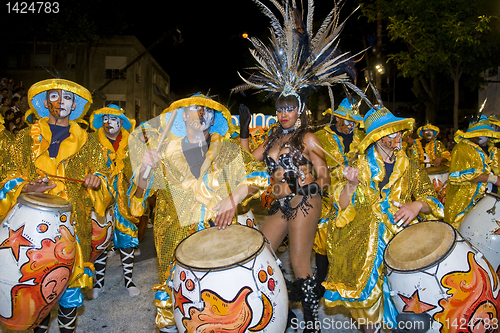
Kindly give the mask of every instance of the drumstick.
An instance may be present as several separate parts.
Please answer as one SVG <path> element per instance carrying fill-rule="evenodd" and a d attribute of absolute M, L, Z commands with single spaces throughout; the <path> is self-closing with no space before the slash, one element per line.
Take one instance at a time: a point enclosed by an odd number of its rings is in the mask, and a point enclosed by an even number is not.
<path fill-rule="evenodd" d="M 85 181 L 84 180 L 76 179 L 60 176 L 51 175 L 47 174 L 47 177 L 52 178 L 56 178 L 68 180 L 78 182 L 85 183 Z"/>
<path fill-rule="evenodd" d="M 171 113 L 171 115 L 168 121 L 160 139 L 158 143 L 158 145 L 156 149 L 157 153 L 159 150 L 161 145 L 165 139 L 167 134 L 172 126 L 176 116 L 177 110 L 178 109 L 174 109 Z M 143 179 L 147 179 L 151 170 L 151 166 L 148 165 L 143 175 Z"/>
<path fill-rule="evenodd" d="M 312 141 L 315 146 L 321 150 L 327 155 L 333 159 L 337 164 L 335 167 L 337 167 L 344 164 L 344 162 L 340 162 L 332 155 L 328 152 L 322 147 L 314 141 Z M 346 161 L 347 162 L 349 162 L 355 159 L 356 158 L 354 155 L 354 157 Z M 332 166 L 331 168 L 333 168 Z"/>

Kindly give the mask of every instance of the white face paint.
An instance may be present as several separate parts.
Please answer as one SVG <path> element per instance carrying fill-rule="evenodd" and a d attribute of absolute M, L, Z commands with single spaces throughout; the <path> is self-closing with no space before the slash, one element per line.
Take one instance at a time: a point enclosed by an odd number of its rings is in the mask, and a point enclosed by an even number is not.
<path fill-rule="evenodd" d="M 213 124 L 215 117 L 215 111 L 207 107 L 195 105 L 190 105 L 192 106 L 187 107 L 187 124 L 194 129 L 198 131 L 204 131 L 209 129 Z"/>
<path fill-rule="evenodd" d="M 381 145 L 386 149 L 394 151 L 398 151 L 401 150 L 402 146 L 402 139 L 401 132 L 397 132 L 388 135 L 384 137 L 379 140 Z"/>
<path fill-rule="evenodd" d="M 483 136 L 479 136 L 481 137 L 478 137 L 478 144 L 481 145 L 485 145 L 487 143 L 488 139 L 488 137 Z"/>
<path fill-rule="evenodd" d="M 122 121 L 119 117 L 111 115 L 103 115 L 103 124 L 104 130 L 107 134 L 111 135 L 115 135 L 116 134 L 120 131 L 122 123 Z"/>
<path fill-rule="evenodd" d="M 68 91 L 59 89 L 56 89 L 48 91 L 46 100 L 44 100 L 44 104 L 48 109 L 53 116 L 62 118 L 67 117 L 76 106 L 76 104 L 74 101 L 74 94 Z"/>

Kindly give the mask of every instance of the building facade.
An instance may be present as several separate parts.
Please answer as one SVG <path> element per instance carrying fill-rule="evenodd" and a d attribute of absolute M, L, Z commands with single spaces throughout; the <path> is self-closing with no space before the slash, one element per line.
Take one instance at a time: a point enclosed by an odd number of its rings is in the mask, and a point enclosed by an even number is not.
<path fill-rule="evenodd" d="M 129 118 L 135 118 L 138 123 L 148 120 L 160 114 L 173 100 L 170 91 L 170 77 L 135 36 L 114 36 L 107 38 L 98 38 L 89 43 L 82 43 L 62 50 L 51 43 L 37 41 L 19 42 L 7 52 L 0 56 L 3 65 L 2 71 L 8 76 L 24 82 L 24 86 L 28 87 L 41 80 L 56 77 L 63 78 L 77 82 L 87 88 L 93 95 L 93 104 L 87 116 L 94 110 L 113 103 L 123 108 Z"/>

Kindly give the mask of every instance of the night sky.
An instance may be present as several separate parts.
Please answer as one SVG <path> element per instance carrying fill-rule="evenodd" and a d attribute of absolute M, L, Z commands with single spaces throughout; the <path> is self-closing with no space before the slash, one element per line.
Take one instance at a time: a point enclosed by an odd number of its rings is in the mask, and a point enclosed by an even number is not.
<path fill-rule="evenodd" d="M 132 15 L 127 21 L 130 32 L 135 34 L 147 49 L 151 45 L 167 31 L 177 28 L 182 32 L 183 42 L 174 46 L 172 38 L 166 38 L 150 52 L 171 77 L 171 89 L 178 99 L 197 92 L 207 93 L 208 91 L 225 104 L 231 105 L 237 101 L 255 103 L 257 98 L 253 95 L 254 91 L 248 90 L 246 98 L 240 95 L 232 96 L 228 103 L 230 89 L 242 83 L 237 73 L 238 71 L 245 77 L 249 76 L 244 70 L 255 63 L 249 51 L 250 42 L 242 37 L 242 33 L 247 33 L 267 42 L 269 34 L 269 20 L 252 0 L 222 1 L 167 1 L 154 7 L 135 7 L 128 13 Z M 333 1 L 317 0 L 315 11 L 315 22 L 321 23 L 333 6 Z M 358 2 L 348 0 L 342 13 L 347 16 Z M 350 18 L 345 30 L 355 30 L 356 18 Z M 363 47 L 358 40 L 351 52 L 359 52 Z M 279 17 L 281 16 L 269 1 L 263 1 Z M 231 112 L 237 112 L 236 106 Z M 359 38 L 363 37 L 361 32 Z"/>
<path fill-rule="evenodd" d="M 260 35 L 267 31 L 267 19 L 251 0 L 230 1 L 214 1 L 196 2 L 197 6 L 190 1 L 171 1 L 167 4 L 162 5 L 153 13 L 148 9 L 143 8 L 139 16 L 146 17 L 150 16 L 147 23 L 142 22 L 130 27 L 131 32 L 136 31 L 136 35 L 146 48 L 151 45 L 167 31 L 177 28 L 181 31 L 183 42 L 175 46 L 172 38 L 168 37 L 150 51 L 153 56 L 171 77 L 171 89 L 179 98 L 197 92 L 207 93 L 210 89 L 210 95 L 219 95 L 222 100 L 227 100 L 230 88 L 243 83 L 236 73 L 253 64 L 250 59 L 249 42 L 241 36 L 244 32 L 255 35 Z M 222 5 L 216 3 L 227 3 Z"/>
<path fill-rule="evenodd" d="M 88 0 L 84 2 L 76 0 L 60 0 L 61 13 L 55 14 L 13 14 L 1 16 L 2 22 L 10 33 L 7 38 L 15 38 L 19 31 L 32 29 L 32 33 L 39 34 L 47 26 L 47 22 L 60 23 L 61 28 L 73 23 L 79 18 L 81 12 L 88 11 L 88 17 L 98 23 L 100 34 L 107 34 L 118 26 L 126 27 L 121 33 L 136 36 L 146 49 L 160 39 L 165 33 L 179 29 L 183 39 L 182 43 L 175 44 L 172 36 L 166 37 L 149 52 L 171 77 L 171 91 L 177 99 L 199 92 L 210 95 L 229 106 L 247 99 L 254 103 L 257 98 L 253 95 L 254 91 L 248 91 L 246 98 L 240 95 L 229 98 L 230 89 L 242 83 L 237 73 L 239 71 L 245 77 L 250 76 L 244 71 L 247 67 L 256 65 L 249 51 L 250 42 L 242 37 L 243 32 L 258 37 L 266 43 L 269 35 L 269 20 L 252 0 L 214 1 L 184 0 L 165 0 L 160 2 L 148 0 L 136 1 L 132 4 L 116 0 Z M 357 40 L 354 46 L 343 47 L 345 51 L 358 52 L 364 48 L 360 41 L 366 32 L 357 27 L 357 17 L 351 17 L 345 29 L 346 34 L 354 35 Z M 333 0 L 316 0 L 315 23 L 321 23 L 333 6 Z M 358 3 L 353 0 L 347 0 L 342 12 L 346 17 Z M 263 1 L 279 17 L 281 16 L 269 1 Z M 341 37 L 341 44 L 353 39 Z"/>

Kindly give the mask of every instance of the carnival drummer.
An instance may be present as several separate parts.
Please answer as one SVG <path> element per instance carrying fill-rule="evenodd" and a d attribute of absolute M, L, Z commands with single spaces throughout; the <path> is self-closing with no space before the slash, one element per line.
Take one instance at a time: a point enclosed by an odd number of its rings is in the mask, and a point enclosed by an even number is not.
<path fill-rule="evenodd" d="M 74 222 L 77 239 L 76 257 L 70 284 L 59 301 L 58 321 L 60 332 L 67 333 L 75 331 L 77 310 L 83 303 L 82 288 L 92 288 L 92 281 L 89 260 L 92 251 L 91 247 L 92 225 L 90 215 L 92 209 L 102 216 L 106 208 L 112 200 L 105 175 L 107 171 L 106 160 L 97 140 L 82 129 L 76 121 L 85 115 L 92 102 L 91 94 L 87 89 L 71 81 L 60 79 L 49 79 L 34 84 L 28 91 L 29 106 L 38 114 L 39 122 L 21 131 L 16 138 L 10 153 L 11 157 L 9 172 L 0 185 L 4 194 L 0 208 L 1 218 L 5 217 L 21 193 L 30 192 L 43 192 L 59 196 L 69 201 L 73 208 L 71 215 Z M 47 332 L 50 319 L 50 313 L 34 331 L 38 333 Z M 84 181 L 70 181 L 59 177 L 64 177 Z"/>
<path fill-rule="evenodd" d="M 410 160 L 402 149 L 402 137 L 413 129 L 414 119 L 395 117 L 386 107 L 376 106 L 369 110 L 363 119 L 367 134 L 358 146 L 359 156 L 350 166 L 344 169 L 344 179 L 332 191 L 335 209 L 331 217 L 327 235 L 327 252 L 330 262 L 330 266 L 325 287 L 325 304 L 330 307 L 342 305 L 349 309 L 353 318 L 362 324 L 364 332 L 374 332 L 377 326 L 385 323 L 397 328 L 397 311 L 391 300 L 387 298 L 385 290 L 389 290 L 384 274 L 383 253 L 389 240 L 404 227 L 417 221 L 417 215 L 428 220 L 443 218 L 443 207 L 439 201 L 426 173 L 415 161 Z"/>
<path fill-rule="evenodd" d="M 131 297 L 139 296 L 140 291 L 136 286 L 132 278 L 134 263 L 134 249 L 139 245 L 138 234 L 138 228 L 139 220 L 130 213 L 128 202 L 127 192 L 132 175 L 132 171 L 128 149 L 129 133 L 134 129 L 135 121 L 128 118 L 118 106 L 112 104 L 106 107 L 94 111 L 90 119 L 90 125 L 97 133 L 99 141 L 107 156 L 107 164 L 109 168 L 109 180 L 115 199 L 113 210 L 115 219 L 115 224 L 113 232 L 113 242 L 114 248 L 119 250 L 122 263 L 126 289 Z M 95 276 L 94 287 L 91 294 L 91 299 L 96 299 L 104 290 L 104 283 L 106 267 L 107 249 L 95 260 Z"/>
<path fill-rule="evenodd" d="M 161 119 L 166 121 L 175 118 L 167 140 L 159 151 L 148 149 L 142 157 L 142 168 L 135 176 L 131 191 L 131 211 L 136 217 L 143 214 L 145 201 L 154 186 L 159 182 L 165 186 L 161 189 L 157 189 L 156 212 L 154 227 L 155 242 L 158 259 L 160 284 L 156 285 L 155 304 L 157 308 L 156 324 L 161 332 L 176 332 L 171 295 L 171 291 L 167 284 L 173 268 L 168 265 L 173 261 L 174 250 L 179 243 L 190 234 L 213 225 L 223 230 L 234 221 L 237 205 L 248 200 L 247 196 L 259 189 L 263 190 L 269 185 L 268 178 L 263 165 L 259 162 L 235 140 L 229 138 L 236 131 L 231 122 L 231 115 L 223 105 L 205 96 L 199 94 L 175 102 L 162 113 Z M 143 176 L 147 166 L 151 166 L 154 174 L 146 181 Z"/>
<path fill-rule="evenodd" d="M 433 166 L 447 165 L 451 159 L 451 155 L 442 142 L 436 139 L 439 133 L 439 127 L 430 124 L 418 127 L 417 132 L 418 138 L 414 140 L 413 144 L 409 150 L 409 157 L 419 162 L 421 166 L 425 168 Z"/>
<path fill-rule="evenodd" d="M 470 123 L 466 132 L 458 130 L 455 135 L 456 144 L 451 153 L 451 158 L 445 207 L 445 221 L 458 229 L 463 219 L 473 206 L 474 203 L 482 197 L 487 190 L 491 192 L 493 185 L 500 186 L 500 181 L 498 176 L 492 171 L 499 166 L 489 156 L 497 156 L 489 151 L 493 148 L 494 143 L 500 139 L 500 132 L 496 132 L 490 125 L 488 118 L 482 115 L 477 122 Z"/>
<path fill-rule="evenodd" d="M 357 147 L 365 135 L 364 131 L 360 128 L 363 123 L 363 119 L 359 114 L 359 103 L 351 97 L 343 99 L 337 109 L 333 111 L 329 109 L 324 112 L 323 115 L 331 114 L 335 119 L 334 125 L 327 125 L 323 128 L 315 133 L 324 148 L 329 154 L 325 155 L 327 165 L 333 169 L 330 173 L 331 181 L 331 188 L 335 187 L 339 181 L 343 178 L 342 173 L 344 168 L 355 155 L 357 151 Z M 328 258 L 326 254 L 326 234 L 328 221 L 332 207 L 332 203 L 329 196 L 324 196 L 321 217 L 319 221 L 314 242 L 313 249 L 315 253 L 316 273 L 318 281 L 323 282 L 326 278 L 328 267 Z"/>

